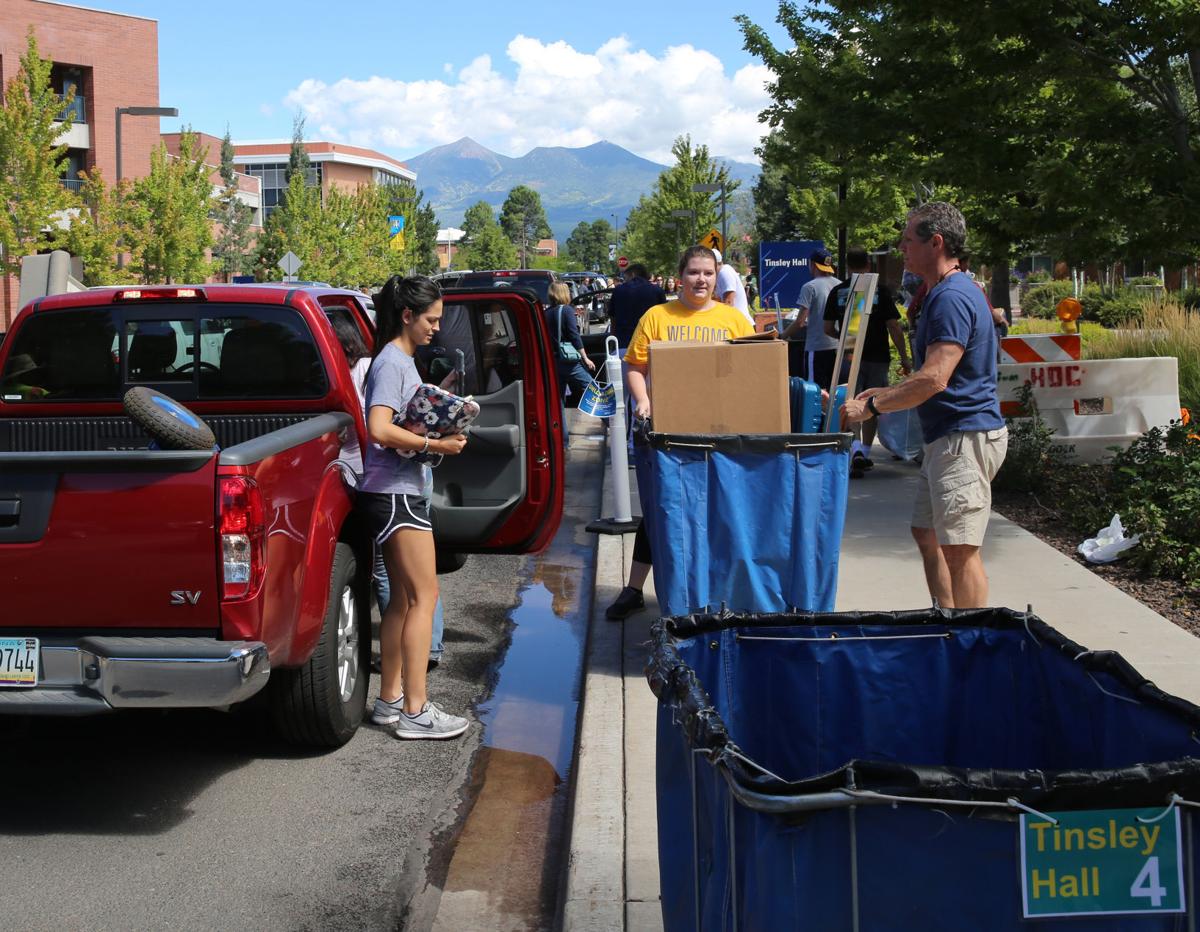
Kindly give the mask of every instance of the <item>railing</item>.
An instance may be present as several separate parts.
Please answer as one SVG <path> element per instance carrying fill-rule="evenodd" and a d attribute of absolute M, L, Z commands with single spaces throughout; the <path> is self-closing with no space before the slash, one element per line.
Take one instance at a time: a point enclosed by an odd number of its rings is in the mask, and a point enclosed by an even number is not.
<path fill-rule="evenodd" d="M 77 124 L 81 124 L 86 122 L 86 110 L 85 103 L 86 99 L 83 95 L 76 94 L 70 103 L 65 105 L 58 115 L 57 119 L 61 122 L 67 119 L 68 114 L 72 115 L 73 122 Z"/>
<path fill-rule="evenodd" d="M 68 178 L 64 177 L 59 179 L 64 187 L 73 192 L 78 193 L 81 191 L 83 183 L 82 179 L 74 178 Z"/>

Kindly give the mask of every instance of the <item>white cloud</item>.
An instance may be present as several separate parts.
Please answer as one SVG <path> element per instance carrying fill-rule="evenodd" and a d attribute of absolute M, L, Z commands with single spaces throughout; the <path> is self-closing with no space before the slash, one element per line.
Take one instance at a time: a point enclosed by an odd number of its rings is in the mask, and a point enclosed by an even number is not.
<path fill-rule="evenodd" d="M 467 136 L 503 154 L 519 156 L 536 146 L 583 146 L 605 138 L 654 161 L 670 162 L 670 145 L 677 136 L 690 133 L 694 143 L 707 145 L 712 154 L 757 162 L 753 152 L 765 131 L 757 116 L 770 102 L 765 86 L 772 74 L 764 65 L 748 65 L 731 74 L 714 54 L 688 44 L 670 47 L 659 57 L 632 47 L 626 37 L 611 38 L 590 54 L 561 41 L 547 43 L 519 34 L 507 45 L 506 53 L 515 68 L 512 78 L 496 70 L 489 55 L 480 55 L 456 73 L 449 63 L 442 68 L 446 79 L 408 81 L 378 76 L 364 80 L 304 81 L 287 95 L 285 103 L 305 114 L 311 132 L 327 139 L 411 154 Z"/>

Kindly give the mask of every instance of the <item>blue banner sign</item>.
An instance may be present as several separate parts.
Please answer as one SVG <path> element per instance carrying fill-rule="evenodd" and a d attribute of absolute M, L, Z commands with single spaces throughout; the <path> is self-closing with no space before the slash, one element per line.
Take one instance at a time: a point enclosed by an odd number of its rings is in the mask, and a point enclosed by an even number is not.
<path fill-rule="evenodd" d="M 777 298 L 780 308 L 797 308 L 800 290 L 811 278 L 808 260 L 815 249 L 823 247 L 823 242 L 819 240 L 788 242 L 761 242 L 759 252 L 759 276 L 761 303 L 764 310 L 775 307 Z"/>
<path fill-rule="evenodd" d="M 405 227 L 405 217 L 401 215 L 393 215 L 388 217 L 389 229 L 389 238 L 395 237 L 403 232 Z"/>

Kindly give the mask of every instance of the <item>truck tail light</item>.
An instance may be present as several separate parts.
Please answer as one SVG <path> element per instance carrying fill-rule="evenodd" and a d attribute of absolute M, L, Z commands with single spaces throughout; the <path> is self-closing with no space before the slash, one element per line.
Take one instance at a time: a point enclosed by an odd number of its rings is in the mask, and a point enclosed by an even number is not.
<path fill-rule="evenodd" d="M 222 477 L 219 486 L 219 513 L 222 562 L 222 600 L 227 601 L 247 598 L 257 591 L 263 579 L 265 568 L 265 542 L 264 508 L 260 489 L 253 480 L 245 477 Z"/>
<path fill-rule="evenodd" d="M 206 301 L 206 295 L 202 289 L 191 287 L 155 287 L 153 288 L 129 288 L 116 291 L 112 301 L 116 302 L 179 300 Z"/>

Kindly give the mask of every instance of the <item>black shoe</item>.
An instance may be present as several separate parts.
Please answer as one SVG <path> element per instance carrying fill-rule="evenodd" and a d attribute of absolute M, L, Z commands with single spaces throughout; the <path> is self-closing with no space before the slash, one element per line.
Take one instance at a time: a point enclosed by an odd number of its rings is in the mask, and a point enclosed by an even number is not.
<path fill-rule="evenodd" d="M 850 463 L 850 478 L 862 478 L 867 470 L 874 465 L 861 452 L 855 452 L 852 456 Z"/>
<path fill-rule="evenodd" d="M 635 612 L 645 608 L 644 594 L 639 590 L 626 586 L 621 591 L 616 599 L 606 610 L 606 618 L 610 620 L 623 620 Z"/>

